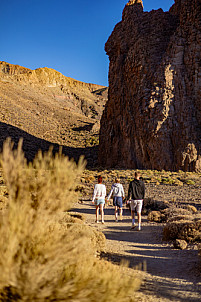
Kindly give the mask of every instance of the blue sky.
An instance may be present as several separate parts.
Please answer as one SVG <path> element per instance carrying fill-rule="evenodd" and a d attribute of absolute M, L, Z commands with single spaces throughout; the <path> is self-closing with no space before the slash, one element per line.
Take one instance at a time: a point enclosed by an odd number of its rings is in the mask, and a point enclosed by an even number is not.
<path fill-rule="evenodd" d="M 122 12 L 127 0 L 92 0 L 94 1 L 70 0 L 0 0 L 0 10 L 1 14 L 0 23 L 0 34 L 1 38 L 0 55 L 0 61 L 4 61 L 33 69 L 41 67 L 47 67 L 55 69 L 65 75 L 84 82 L 88 82 L 103 85 L 107 85 L 109 60 L 104 50 L 104 45 L 116 24 L 121 20 Z M 172 5 L 175 0 L 143 0 L 144 11 L 161 8 L 166 12 Z"/>

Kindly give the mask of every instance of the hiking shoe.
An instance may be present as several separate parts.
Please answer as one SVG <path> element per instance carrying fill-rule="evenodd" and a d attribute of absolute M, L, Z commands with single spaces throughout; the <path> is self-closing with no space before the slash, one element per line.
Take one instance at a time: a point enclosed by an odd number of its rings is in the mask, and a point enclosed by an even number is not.
<path fill-rule="evenodd" d="M 131 229 L 129 230 L 134 230 L 136 227 L 136 225 L 132 225 Z"/>

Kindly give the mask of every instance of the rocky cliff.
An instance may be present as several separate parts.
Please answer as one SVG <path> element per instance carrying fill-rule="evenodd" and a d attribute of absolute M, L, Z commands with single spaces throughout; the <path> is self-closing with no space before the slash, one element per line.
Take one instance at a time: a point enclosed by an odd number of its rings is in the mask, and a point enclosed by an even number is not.
<path fill-rule="evenodd" d="M 109 98 L 101 120 L 99 163 L 104 166 L 115 167 L 176 170 L 183 169 L 187 171 L 201 171 L 201 4 L 200 0 L 175 0 L 175 4 L 170 8 L 169 12 L 165 12 L 161 9 L 144 12 L 141 0 L 128 1 L 123 12 L 122 21 L 116 25 L 105 46 L 110 61 L 109 74 Z"/>

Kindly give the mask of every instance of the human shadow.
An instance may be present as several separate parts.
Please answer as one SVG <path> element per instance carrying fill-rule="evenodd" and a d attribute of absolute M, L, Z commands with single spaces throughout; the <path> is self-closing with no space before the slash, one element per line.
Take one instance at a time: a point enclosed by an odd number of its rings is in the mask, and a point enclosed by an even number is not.
<path fill-rule="evenodd" d="M 201 288 L 200 284 L 194 283 L 188 284 L 190 285 L 182 284 L 176 284 L 173 279 L 171 279 L 173 280 L 161 278 L 163 279 L 151 280 L 145 285 L 149 288 L 157 288 L 157 296 L 167 299 L 167 298 L 172 301 L 189 302 L 200 302 Z M 152 296 L 152 292 L 151 292 L 142 286 L 141 291 L 148 295 Z M 192 291 L 196 292 L 196 297 L 190 297 L 189 299 L 189 292 L 194 292 Z M 182 291 L 182 296 L 181 294 Z"/>
<path fill-rule="evenodd" d="M 158 226 L 143 226 L 141 231 L 131 231 L 127 226 L 119 225 L 109 226 L 104 232 L 106 238 L 110 240 L 117 240 L 123 242 L 129 242 L 134 244 L 130 245 L 129 243 L 129 249 L 125 251 L 127 256 L 127 260 L 133 265 L 137 265 L 146 261 L 147 265 L 147 271 L 152 274 L 162 277 L 177 278 L 182 278 L 182 273 L 183 267 L 182 262 L 188 258 L 189 265 L 185 268 L 189 267 L 192 268 L 196 262 L 198 266 L 198 259 L 197 250 L 180 250 L 174 249 L 168 244 L 162 241 L 162 226 L 156 225 Z M 189 274 L 189 281 L 192 277 L 192 274 Z M 154 236 L 152 234 L 158 234 Z"/>
<path fill-rule="evenodd" d="M 24 139 L 23 140 L 23 144 L 22 148 L 26 158 L 28 161 L 32 161 L 40 149 L 43 152 L 48 151 L 52 146 L 53 150 L 53 154 L 59 152 L 59 149 L 62 148 L 62 153 L 70 158 L 73 158 L 77 163 L 81 155 L 83 155 L 87 161 L 87 167 L 94 167 L 97 162 L 98 146 L 89 147 L 83 148 L 78 148 L 70 147 L 51 142 L 44 139 L 39 138 L 19 128 L 6 123 L 0 122 L 0 152 L 2 152 L 3 144 L 9 136 L 14 144 L 14 149 L 17 148 L 20 138 Z"/>
<path fill-rule="evenodd" d="M 173 301 L 190 302 L 188 301 L 197 302 L 201 300 L 193 296 L 190 301 L 188 293 L 192 291 L 196 292 L 196 296 L 201 296 L 201 284 L 197 282 L 198 278 L 195 275 L 195 271 L 198 275 L 200 269 L 198 265 L 198 259 L 196 251 L 192 251 L 189 259 L 189 251 L 175 251 L 169 247 L 163 246 L 158 247 L 150 245 L 141 246 L 137 244 L 138 250 L 132 251 L 125 251 L 126 254 L 102 252 L 100 256 L 104 259 L 118 265 L 126 262 L 131 269 L 143 270 L 156 277 L 146 280 L 146 287 L 142 287 L 140 291 L 150 295 L 157 289 L 157 295 L 163 298 L 168 298 Z M 185 268 L 186 272 L 184 276 L 183 273 L 184 266 L 180 264 L 185 260 L 182 259 L 188 259 L 188 263 Z M 180 297 L 180 292 L 185 293 L 188 298 L 185 298 L 185 294 Z M 173 282 L 176 278 L 179 282 Z M 181 256 L 183 252 L 185 255 Z M 180 257 L 177 255 L 180 254 Z"/>
<path fill-rule="evenodd" d="M 136 242 L 143 243 L 145 240 L 145 236 L 148 241 L 148 239 L 150 232 L 154 232 L 161 226 L 143 226 L 141 231 L 140 232 L 136 230 L 131 230 L 131 226 L 123 225 L 122 223 L 120 224 L 116 224 L 113 226 L 108 226 L 106 231 L 104 233 L 107 239 L 112 240 L 116 240 L 124 242 L 124 241 L 131 242 Z M 158 244 L 158 238 L 156 237 L 155 236 L 153 240 L 152 238 L 152 243 L 154 244 Z M 162 232 L 162 227 L 161 229 L 161 234 Z"/>

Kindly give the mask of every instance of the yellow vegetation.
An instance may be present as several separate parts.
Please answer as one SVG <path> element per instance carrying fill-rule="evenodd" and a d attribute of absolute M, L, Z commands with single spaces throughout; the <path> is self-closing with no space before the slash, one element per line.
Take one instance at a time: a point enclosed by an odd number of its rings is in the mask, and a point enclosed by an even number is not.
<path fill-rule="evenodd" d="M 4 146 L 1 162 L 9 196 L 8 207 L 1 219 L 0 226 L 0 301 L 75 301 L 84 302 L 97 301 L 101 302 L 126 301 L 133 292 L 139 285 L 139 281 L 134 276 L 130 279 L 126 276 L 122 276 L 121 269 L 109 263 L 101 261 L 94 257 L 94 248 L 98 240 L 90 237 L 84 226 L 73 227 L 70 223 L 59 222 L 61 215 L 66 215 L 63 211 L 70 208 L 75 198 L 75 190 L 76 180 L 83 170 L 85 164 L 81 159 L 78 166 L 60 153 L 53 157 L 51 151 L 45 154 L 39 154 L 33 163 L 27 164 L 22 152 L 20 143 L 17 150 L 13 151 L 11 142 L 7 141 Z"/>

